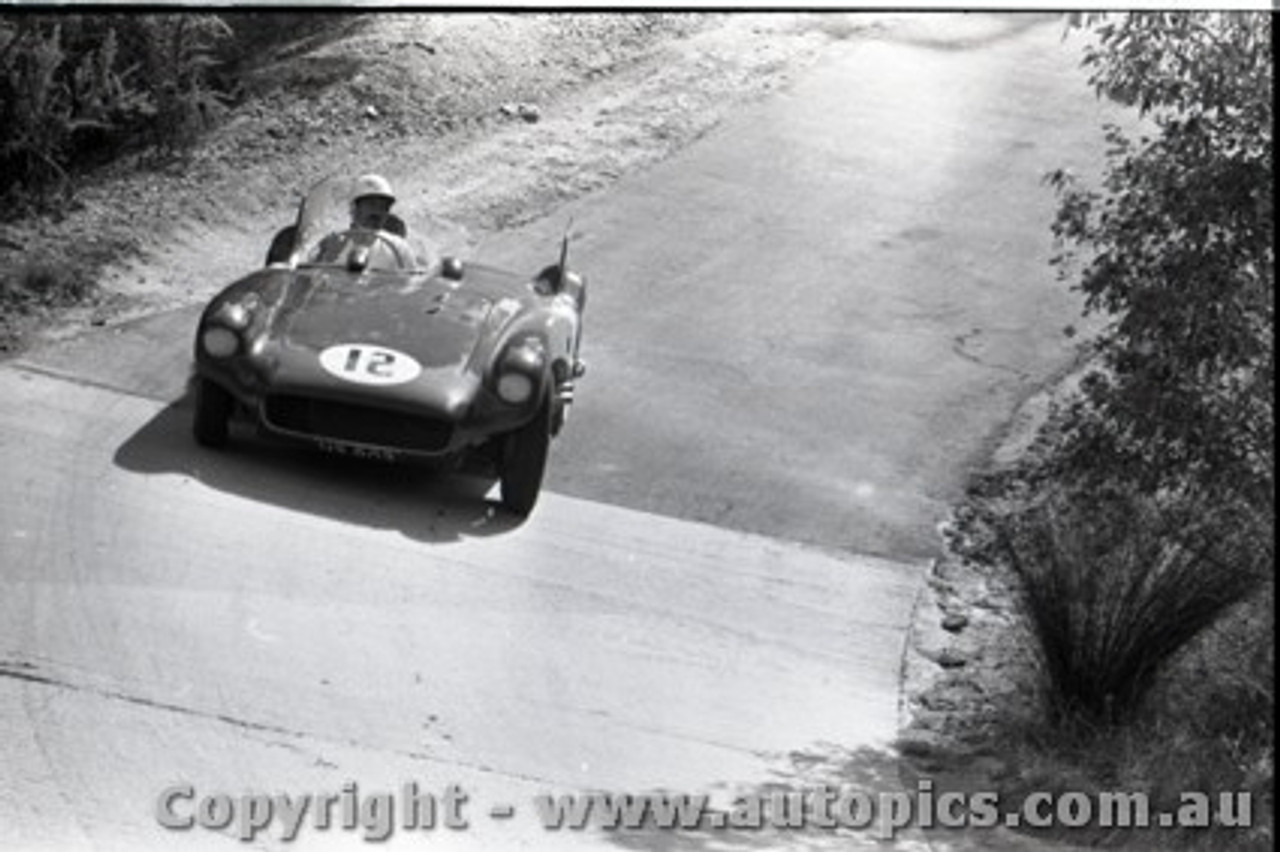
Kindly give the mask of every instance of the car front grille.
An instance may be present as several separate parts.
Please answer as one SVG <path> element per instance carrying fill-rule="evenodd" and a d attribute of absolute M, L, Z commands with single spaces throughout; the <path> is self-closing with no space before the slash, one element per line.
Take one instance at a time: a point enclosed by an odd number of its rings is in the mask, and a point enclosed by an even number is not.
<path fill-rule="evenodd" d="M 272 428 L 331 440 L 346 441 L 412 452 L 438 452 L 447 448 L 453 432 L 452 424 L 447 421 L 377 408 L 291 394 L 276 394 L 266 397 L 263 417 Z"/>

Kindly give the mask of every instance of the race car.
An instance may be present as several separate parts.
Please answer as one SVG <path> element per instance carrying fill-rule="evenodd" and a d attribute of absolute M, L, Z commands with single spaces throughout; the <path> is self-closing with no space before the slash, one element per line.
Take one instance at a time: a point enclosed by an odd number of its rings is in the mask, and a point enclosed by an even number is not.
<path fill-rule="evenodd" d="M 228 444 L 232 418 L 245 418 L 266 436 L 310 444 L 325 452 L 386 461 L 417 459 L 447 467 L 477 460 L 498 475 L 503 506 L 523 518 L 533 510 L 541 488 L 551 438 L 561 431 L 584 365 L 579 357 L 586 292 L 585 278 L 567 268 L 568 235 L 561 244 L 558 261 L 528 276 L 436 254 L 408 226 L 390 230 L 358 226 L 349 217 L 359 180 L 332 176 L 313 187 L 302 201 L 296 223 L 273 240 L 266 266 L 229 285 L 210 301 L 200 318 L 194 342 L 194 437 L 199 444 L 216 449 Z"/>

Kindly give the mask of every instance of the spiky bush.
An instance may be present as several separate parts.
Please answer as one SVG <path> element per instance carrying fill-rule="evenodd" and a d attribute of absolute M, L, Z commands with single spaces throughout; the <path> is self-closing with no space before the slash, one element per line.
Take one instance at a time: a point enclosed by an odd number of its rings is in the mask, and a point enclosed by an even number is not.
<path fill-rule="evenodd" d="M 1037 643 L 1051 716 L 1054 720 L 1083 719 L 1093 724 L 1110 725 L 1131 720 L 1170 661 L 1227 611 L 1249 596 L 1266 579 L 1270 563 L 1256 544 L 1255 518 L 1237 507 L 1207 506 L 1169 495 L 1144 495 L 1122 488 L 1082 492 L 1054 488 L 1020 511 L 999 517 L 995 532 L 999 548 L 1020 579 L 1023 608 Z"/>

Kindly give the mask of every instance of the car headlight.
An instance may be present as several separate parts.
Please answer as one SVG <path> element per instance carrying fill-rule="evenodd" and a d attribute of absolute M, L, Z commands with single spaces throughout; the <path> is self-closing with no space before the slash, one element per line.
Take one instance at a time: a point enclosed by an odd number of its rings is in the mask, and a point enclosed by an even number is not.
<path fill-rule="evenodd" d="M 535 336 L 529 336 L 511 343 L 503 353 L 497 364 L 494 387 L 498 397 L 508 404 L 521 404 L 528 401 L 536 390 L 545 367 L 545 347 L 543 342 Z"/>
<path fill-rule="evenodd" d="M 236 353 L 240 345 L 240 341 L 238 335 L 230 329 L 222 326 L 210 326 L 205 329 L 201 338 L 203 347 L 206 353 L 215 358 L 226 358 Z"/>
<path fill-rule="evenodd" d="M 496 388 L 498 396 L 504 401 L 511 404 L 519 404 L 528 400 L 533 392 L 534 384 L 531 378 L 522 373 L 514 372 L 507 372 L 498 379 Z"/>

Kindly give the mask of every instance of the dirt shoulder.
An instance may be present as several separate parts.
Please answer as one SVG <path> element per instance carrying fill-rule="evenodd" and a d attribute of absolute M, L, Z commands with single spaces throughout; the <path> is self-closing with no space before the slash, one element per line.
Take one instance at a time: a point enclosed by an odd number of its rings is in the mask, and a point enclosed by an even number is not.
<path fill-rule="evenodd" d="M 937 790 L 982 793 L 1004 789 L 1008 779 L 1027 769 L 1016 764 L 1016 749 L 1002 747 L 1002 733 L 1019 720 L 1035 719 L 1040 711 L 1038 663 L 1034 656 L 1035 641 L 1018 606 L 1017 580 L 1007 566 L 975 563 L 944 547 L 943 555 L 932 563 L 918 595 L 904 653 L 898 741 L 904 783 L 913 787 L 926 778 Z M 1074 393 L 1089 363 L 1083 358 L 1021 404 L 993 446 L 987 465 L 994 470 L 1017 463 L 1048 421 L 1053 407 Z M 953 852 L 975 850 L 1022 852 L 1083 849 L 1042 833 L 1033 837 L 1000 825 L 988 828 L 932 829 L 930 845 Z"/>
<path fill-rule="evenodd" d="M 253 96 L 186 157 L 159 163 L 140 157 L 118 164 L 81 186 L 63 217 L 0 225 L 0 266 L 10 278 L 0 292 L 23 291 L 29 281 L 59 296 L 30 293 L 19 312 L 10 305 L 0 317 L 0 354 L 12 355 L 37 342 L 76 334 L 85 328 L 203 300 L 259 262 L 271 234 L 288 220 L 306 187 L 327 173 L 378 170 L 397 186 L 401 210 L 416 221 L 426 215 L 445 250 L 468 255 L 483 233 L 538 219 L 573 197 L 595 191 L 674 153 L 714 127 L 729 111 L 782 86 L 814 61 L 828 40 L 875 31 L 885 16 L 778 14 L 413 14 L 359 15 L 266 56 L 248 85 Z"/>

